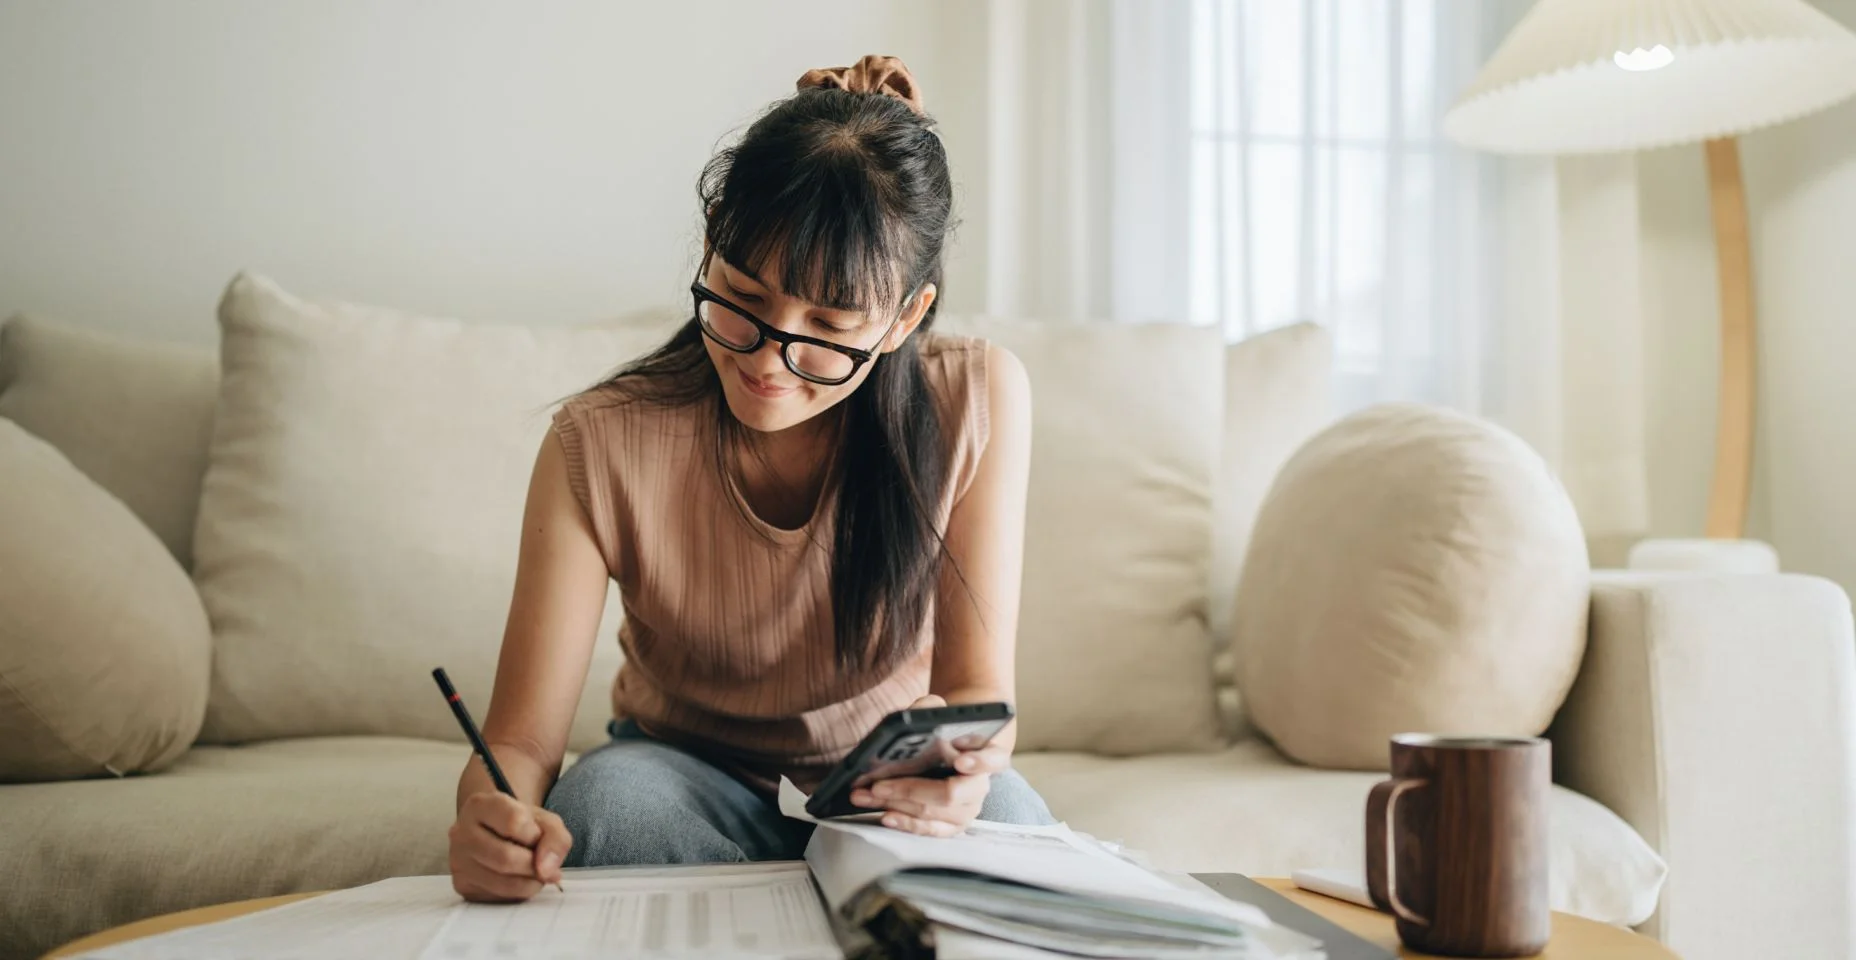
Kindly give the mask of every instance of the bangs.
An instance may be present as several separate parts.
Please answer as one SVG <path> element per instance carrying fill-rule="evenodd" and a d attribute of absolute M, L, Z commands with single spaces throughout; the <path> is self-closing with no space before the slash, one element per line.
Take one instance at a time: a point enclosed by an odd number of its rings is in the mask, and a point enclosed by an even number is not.
<path fill-rule="evenodd" d="M 854 145 L 830 144 L 795 166 L 745 150 L 718 157 L 725 169 L 711 170 L 721 181 L 713 194 L 706 235 L 710 245 L 727 263 L 766 282 L 776 282 L 782 292 L 825 308 L 873 314 L 901 302 L 899 266 L 910 261 L 899 232 L 886 223 L 880 180 L 860 159 Z"/>

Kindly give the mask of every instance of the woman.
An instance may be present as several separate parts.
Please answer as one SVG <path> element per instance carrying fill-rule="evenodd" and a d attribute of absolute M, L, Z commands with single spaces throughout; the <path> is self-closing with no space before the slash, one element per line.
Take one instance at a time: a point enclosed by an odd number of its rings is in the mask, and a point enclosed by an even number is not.
<path fill-rule="evenodd" d="M 772 796 L 782 775 L 809 789 L 886 714 L 901 708 L 1011 699 L 1030 438 L 1029 381 L 1016 357 L 976 340 L 929 337 L 953 205 L 946 157 L 905 67 L 893 58 L 866 57 L 853 67 L 811 72 L 702 173 L 705 250 L 692 291 L 696 316 L 663 347 L 562 405 L 539 453 L 530 485 L 515 590 L 484 734 L 520 799 L 500 795 L 475 761 L 461 775 L 449 857 L 455 888 L 470 900 L 520 900 L 559 878 L 562 866 L 799 858 L 812 828 L 780 816 Z M 951 837 L 974 819 L 1051 823 L 1044 801 L 1008 766 L 1016 728 L 1008 727 L 985 749 L 962 754 L 953 778 L 885 780 L 852 796 L 896 829 Z M 587 670 L 609 578 L 618 581 L 626 612 L 610 740 L 560 774 L 572 713 Z"/>

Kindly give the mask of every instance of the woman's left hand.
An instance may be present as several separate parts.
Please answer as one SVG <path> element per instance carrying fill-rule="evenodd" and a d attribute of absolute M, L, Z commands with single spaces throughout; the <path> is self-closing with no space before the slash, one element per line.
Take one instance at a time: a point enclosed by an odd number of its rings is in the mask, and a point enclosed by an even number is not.
<path fill-rule="evenodd" d="M 851 801 L 861 807 L 887 810 L 881 821 L 886 826 L 926 836 L 950 837 L 958 835 L 977 817 L 989 790 L 991 774 L 1010 768 L 1010 750 L 994 742 L 978 750 L 961 752 L 954 762 L 957 773 L 944 779 L 918 778 L 897 778 L 879 781 L 866 788 L 853 791 Z M 947 704 L 942 697 L 930 694 L 912 703 L 910 709 L 943 707 Z"/>

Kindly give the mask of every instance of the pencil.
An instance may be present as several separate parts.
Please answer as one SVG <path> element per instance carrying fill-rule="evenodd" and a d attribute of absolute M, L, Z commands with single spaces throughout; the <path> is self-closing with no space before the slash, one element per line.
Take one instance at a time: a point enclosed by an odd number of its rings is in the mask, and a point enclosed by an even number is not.
<path fill-rule="evenodd" d="M 509 783 L 463 702 L 453 686 L 443 668 L 439 667 L 432 671 L 433 677 L 477 755 L 482 761 L 498 790 L 513 799 L 519 799 Z M 554 885 L 564 893 L 564 887 L 558 882 Z"/>

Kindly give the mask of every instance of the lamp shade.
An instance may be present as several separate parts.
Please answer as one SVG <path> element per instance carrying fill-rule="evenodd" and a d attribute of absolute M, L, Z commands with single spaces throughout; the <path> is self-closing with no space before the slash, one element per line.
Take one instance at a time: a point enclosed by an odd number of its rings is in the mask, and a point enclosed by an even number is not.
<path fill-rule="evenodd" d="M 1856 92 L 1856 35 L 1803 0 L 1539 0 L 1513 29 L 1443 121 L 1445 136 L 1466 146 L 1501 153 L 1569 154 L 1637 150 L 1734 135 L 1824 108 Z"/>

